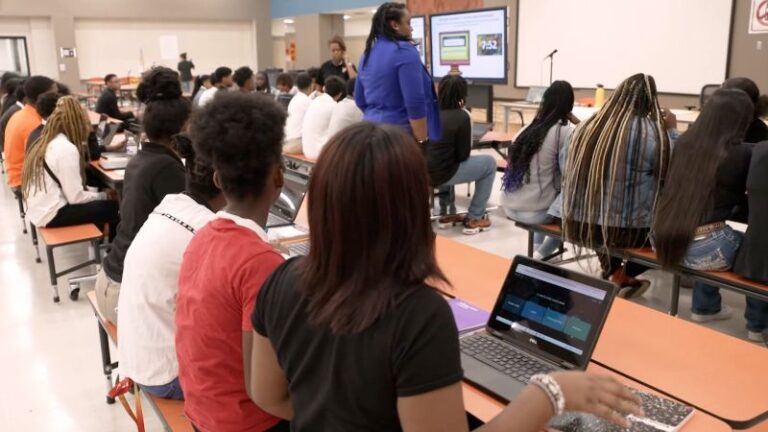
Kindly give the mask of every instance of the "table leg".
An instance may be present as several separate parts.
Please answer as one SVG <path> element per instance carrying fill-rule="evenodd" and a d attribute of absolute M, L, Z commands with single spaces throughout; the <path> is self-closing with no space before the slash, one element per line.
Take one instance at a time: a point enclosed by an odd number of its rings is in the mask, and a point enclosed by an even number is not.
<path fill-rule="evenodd" d="M 510 107 L 505 105 L 503 105 L 504 115 L 504 131 L 505 133 L 509 133 L 509 123 Z"/>
<path fill-rule="evenodd" d="M 670 307 L 669 314 L 672 316 L 677 316 L 678 312 L 679 299 L 680 287 L 680 275 L 674 272 L 673 277 L 673 281 L 671 295 Z"/>

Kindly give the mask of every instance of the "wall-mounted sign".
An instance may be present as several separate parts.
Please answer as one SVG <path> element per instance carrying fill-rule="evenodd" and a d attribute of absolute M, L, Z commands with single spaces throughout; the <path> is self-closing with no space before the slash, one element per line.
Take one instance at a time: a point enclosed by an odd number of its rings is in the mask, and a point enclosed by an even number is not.
<path fill-rule="evenodd" d="M 752 0 L 749 29 L 749 33 L 753 34 L 760 33 L 768 33 L 768 0 Z"/>
<path fill-rule="evenodd" d="M 76 48 L 60 48 L 60 54 L 61 58 L 75 58 L 77 57 L 77 53 Z"/>

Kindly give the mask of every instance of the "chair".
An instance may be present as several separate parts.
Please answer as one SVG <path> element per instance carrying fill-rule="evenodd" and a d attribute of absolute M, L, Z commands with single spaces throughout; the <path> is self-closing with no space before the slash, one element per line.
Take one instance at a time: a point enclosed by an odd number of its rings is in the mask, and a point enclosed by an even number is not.
<path fill-rule="evenodd" d="M 720 84 L 708 84 L 703 86 L 701 90 L 699 104 L 699 109 L 702 109 L 709 98 L 713 95 L 715 91 L 722 87 Z"/>
<path fill-rule="evenodd" d="M 27 234 L 26 219 L 26 215 L 23 201 L 23 197 L 20 186 L 19 188 L 13 188 L 12 191 L 16 200 L 18 204 L 19 212 L 22 223 L 23 231 L 24 234 Z"/>
<path fill-rule="evenodd" d="M 39 228 L 39 233 L 46 245 L 46 252 L 48 263 L 50 280 L 52 287 L 54 304 L 60 302 L 58 287 L 58 278 L 93 264 L 99 265 L 101 256 L 99 242 L 103 236 L 102 232 L 93 224 L 85 224 L 54 228 Z M 57 272 L 55 264 L 53 250 L 58 247 L 75 244 L 84 242 L 90 242 L 93 249 L 93 257 L 82 263 L 73 266 L 67 269 Z M 74 301 L 78 299 L 80 288 L 79 283 L 83 280 L 92 278 L 92 275 L 84 278 L 73 278 L 70 282 L 70 299 Z"/>

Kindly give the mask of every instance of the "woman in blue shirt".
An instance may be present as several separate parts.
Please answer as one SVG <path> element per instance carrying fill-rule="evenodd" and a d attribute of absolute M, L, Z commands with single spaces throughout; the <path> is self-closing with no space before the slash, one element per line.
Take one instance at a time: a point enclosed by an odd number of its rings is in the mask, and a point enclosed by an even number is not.
<path fill-rule="evenodd" d="M 413 135 L 420 144 L 440 138 L 441 129 L 437 97 L 432 79 L 421 62 L 419 54 L 412 41 L 411 16 L 404 3 L 387 2 L 381 5 L 373 17 L 371 30 L 366 43 L 366 49 L 360 60 L 360 69 L 355 88 L 356 105 L 364 112 L 364 120 L 372 122 L 392 124 L 403 128 Z"/>

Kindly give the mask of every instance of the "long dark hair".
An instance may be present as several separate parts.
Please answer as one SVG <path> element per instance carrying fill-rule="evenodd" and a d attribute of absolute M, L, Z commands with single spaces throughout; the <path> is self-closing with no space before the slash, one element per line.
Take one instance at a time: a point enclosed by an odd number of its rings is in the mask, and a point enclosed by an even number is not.
<path fill-rule="evenodd" d="M 351 334 L 361 332 L 394 307 L 408 294 L 429 280 L 447 282 L 435 259 L 435 237 L 429 218 L 429 180 L 424 155 L 414 140 L 397 127 L 363 122 L 345 129 L 331 139 L 321 154 L 314 169 L 308 192 L 308 214 L 312 240 L 310 253 L 302 263 L 302 288 L 308 300 L 309 319 L 314 324 L 328 327 L 335 334 Z"/>
<path fill-rule="evenodd" d="M 698 118 L 678 140 L 672 157 L 668 178 L 661 195 L 659 205 L 655 214 L 653 226 L 655 245 L 659 261 L 666 267 L 676 266 L 682 260 L 693 238 L 695 230 L 711 205 L 718 167 L 730 148 L 741 143 L 752 119 L 753 105 L 749 97 L 745 92 L 735 89 L 721 89 L 716 91 L 704 106 Z"/>
<path fill-rule="evenodd" d="M 198 76 L 195 80 L 194 87 L 191 98 L 194 99 L 197 94 L 202 89 L 203 85 L 206 80 L 210 80 L 210 75 L 200 75 L 202 76 Z"/>
<path fill-rule="evenodd" d="M 507 167 L 502 180 L 503 191 L 512 192 L 518 189 L 525 183 L 530 183 L 530 164 L 533 158 L 540 150 L 544 140 L 550 129 L 557 124 L 566 125 L 568 121 L 567 116 L 573 109 L 574 101 L 574 95 L 572 87 L 569 82 L 560 80 L 552 83 L 545 92 L 539 109 L 534 120 L 517 138 L 510 148 Z"/>
<path fill-rule="evenodd" d="M 380 37 L 385 37 L 394 40 L 399 40 L 408 41 L 409 39 L 396 33 L 389 23 L 393 21 L 400 21 L 407 11 L 405 3 L 387 2 L 380 5 L 372 19 L 371 29 L 368 36 L 364 53 L 364 58 L 363 65 L 364 67 L 367 63 L 371 49 L 375 41 Z"/>
<path fill-rule="evenodd" d="M 747 94 L 751 100 L 754 106 L 754 118 L 759 118 L 761 114 L 758 105 L 757 107 L 760 97 L 760 92 L 759 88 L 755 82 L 749 78 L 743 77 L 735 77 L 727 80 L 723 83 L 722 88 L 727 89 L 737 89 L 741 90 Z"/>

